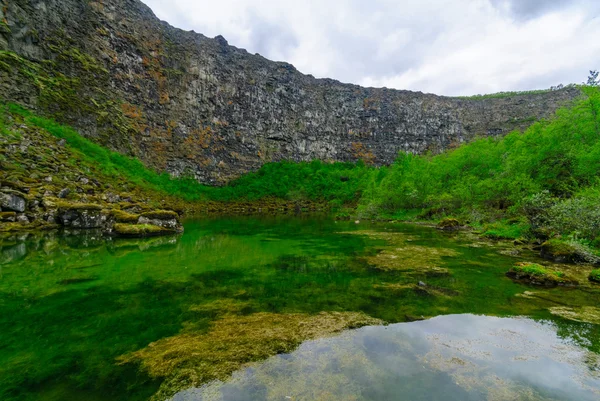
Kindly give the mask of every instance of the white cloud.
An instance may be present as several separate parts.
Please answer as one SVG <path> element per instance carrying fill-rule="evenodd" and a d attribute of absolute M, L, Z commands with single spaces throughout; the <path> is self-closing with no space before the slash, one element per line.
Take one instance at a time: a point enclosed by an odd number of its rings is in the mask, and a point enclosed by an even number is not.
<path fill-rule="evenodd" d="M 231 44 L 275 60 L 286 61 L 296 66 L 302 72 L 364 85 L 416 90 L 448 95 L 457 95 L 543 88 L 558 84 L 585 81 L 588 70 L 600 68 L 600 5 L 595 0 L 427 0 L 372 0 L 368 2 L 360 0 L 221 0 L 217 2 L 204 0 L 145 0 L 159 17 L 180 28 L 200 32 L 210 37 L 222 34 Z"/>

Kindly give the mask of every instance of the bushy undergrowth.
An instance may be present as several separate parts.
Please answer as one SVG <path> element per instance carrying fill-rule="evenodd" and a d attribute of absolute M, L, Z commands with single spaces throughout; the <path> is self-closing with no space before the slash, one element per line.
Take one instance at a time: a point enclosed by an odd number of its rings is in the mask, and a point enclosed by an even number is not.
<path fill-rule="evenodd" d="M 514 234 L 522 234 L 523 224 L 518 218 L 526 216 L 533 229 L 552 235 L 576 234 L 580 238 L 594 239 L 600 232 L 600 214 L 597 207 L 600 196 L 600 89 L 592 87 L 582 87 L 582 97 L 571 106 L 559 110 L 554 118 L 536 123 L 523 133 L 513 132 L 502 138 L 481 138 L 445 154 L 420 156 L 403 153 L 389 169 L 379 185 L 367 187 L 358 211 L 367 215 L 381 215 L 392 216 L 401 210 L 420 209 L 423 217 L 432 218 L 453 215 L 475 224 L 498 223 L 505 219 L 516 219 Z"/>

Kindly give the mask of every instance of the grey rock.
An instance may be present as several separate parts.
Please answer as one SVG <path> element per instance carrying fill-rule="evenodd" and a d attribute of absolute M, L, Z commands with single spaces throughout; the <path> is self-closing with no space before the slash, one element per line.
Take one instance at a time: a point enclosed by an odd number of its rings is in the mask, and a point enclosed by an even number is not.
<path fill-rule="evenodd" d="M 101 213 L 101 210 L 91 209 L 69 209 L 65 210 L 60 210 L 57 217 L 58 222 L 66 227 L 82 229 L 101 228 L 107 223 L 107 217 Z"/>
<path fill-rule="evenodd" d="M 80 183 L 84 185 L 87 185 L 89 183 L 89 179 L 84 177 L 83 176 L 80 180 Z"/>
<path fill-rule="evenodd" d="M 138 224 L 150 224 L 177 231 L 180 230 L 181 226 L 177 219 L 152 219 L 141 216 L 138 220 Z"/>
<path fill-rule="evenodd" d="M 66 145 L 66 141 L 63 137 L 63 139 L 60 139 L 57 143 L 58 145 L 62 147 Z"/>
<path fill-rule="evenodd" d="M 27 216 L 23 214 L 21 214 L 17 216 L 16 221 L 20 223 L 27 224 L 29 223 L 29 220 Z"/>
<path fill-rule="evenodd" d="M 52 182 L 53 180 L 52 176 L 49 176 L 45 178 L 44 181 L 48 182 Z"/>
<path fill-rule="evenodd" d="M 21 213 L 26 210 L 27 203 L 24 195 L 16 191 L 8 190 L 3 190 L 3 192 L 0 192 L 0 206 L 4 210 L 14 211 Z"/>
<path fill-rule="evenodd" d="M 69 188 L 65 188 L 61 190 L 58 195 L 59 198 L 65 198 L 70 194 L 71 190 Z"/>

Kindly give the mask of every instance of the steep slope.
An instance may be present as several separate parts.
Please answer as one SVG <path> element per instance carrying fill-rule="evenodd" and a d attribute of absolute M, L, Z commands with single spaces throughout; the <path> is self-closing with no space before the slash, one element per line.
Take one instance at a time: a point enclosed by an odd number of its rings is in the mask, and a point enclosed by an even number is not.
<path fill-rule="evenodd" d="M 523 129 L 540 118 L 549 116 L 561 105 L 579 95 L 575 89 L 484 99 L 457 99 L 406 91 L 366 88 L 301 74 L 292 65 L 272 61 L 231 46 L 221 37 L 210 39 L 200 34 L 180 30 L 158 20 L 147 6 L 137 0 L 4 0 L 0 18 L 0 94 L 4 99 L 19 102 L 76 127 L 86 136 L 117 151 L 138 157 L 147 165 L 175 176 L 190 175 L 205 183 L 223 183 L 245 172 L 255 170 L 266 162 L 281 160 L 306 161 L 314 159 L 346 161 L 361 159 L 377 164 L 392 163 L 399 150 L 420 153 L 428 150 L 439 151 L 456 146 L 478 135 L 502 135 L 514 129 Z"/>

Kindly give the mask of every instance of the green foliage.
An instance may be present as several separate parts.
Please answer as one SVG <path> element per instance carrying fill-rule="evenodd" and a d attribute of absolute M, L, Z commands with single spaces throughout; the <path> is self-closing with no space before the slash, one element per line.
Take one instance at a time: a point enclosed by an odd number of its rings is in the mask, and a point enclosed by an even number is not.
<path fill-rule="evenodd" d="M 500 221 L 492 223 L 484 225 L 483 236 L 494 239 L 517 239 L 525 237 L 529 228 L 527 224 L 521 222 L 517 223 L 512 223 L 505 221 Z"/>
<path fill-rule="evenodd" d="M 509 97 L 526 95 L 539 94 L 546 93 L 552 91 L 552 89 L 544 89 L 540 90 L 520 91 L 505 92 L 501 92 L 488 94 L 481 94 L 469 96 L 458 96 L 457 98 L 463 99 L 474 100 L 478 100 L 494 98 L 505 98 Z"/>
<path fill-rule="evenodd" d="M 492 223 L 502 219 L 513 218 L 525 215 L 534 230 L 545 229 L 563 235 L 574 234 L 583 238 L 593 239 L 600 234 L 600 214 L 594 206 L 600 198 L 600 117 L 600 88 L 584 87 L 582 91 L 584 95 L 568 108 L 560 109 L 551 120 L 538 122 L 523 133 L 513 132 L 502 138 L 481 138 L 445 154 L 420 156 L 409 154 L 401 154 L 378 185 L 368 186 L 358 210 L 367 210 L 372 214 L 387 216 L 397 214 L 400 210 L 423 209 L 423 217 L 436 218 L 453 215 L 475 223 Z M 510 238 L 523 235 L 527 228 L 523 222 L 512 228 L 493 226 L 488 228 L 489 234 Z"/>
<path fill-rule="evenodd" d="M 580 240 L 573 238 L 559 239 L 561 238 L 554 238 L 545 242 L 542 246 L 542 255 L 550 259 L 558 260 L 575 263 L 598 263 L 600 259 L 596 252 L 590 248 L 587 241 Z"/>
<path fill-rule="evenodd" d="M 599 282 L 600 284 L 600 269 L 596 269 L 589 273 L 589 279 L 590 281 Z"/>
<path fill-rule="evenodd" d="M 513 267 L 513 270 L 516 271 L 526 273 L 533 276 L 544 276 L 550 274 L 554 274 L 560 277 L 561 273 L 559 272 L 551 272 L 542 266 L 538 264 L 534 263 L 523 262 L 518 264 Z"/>

